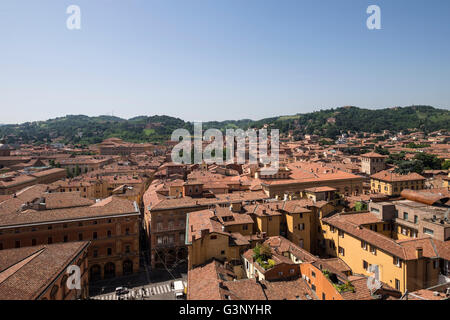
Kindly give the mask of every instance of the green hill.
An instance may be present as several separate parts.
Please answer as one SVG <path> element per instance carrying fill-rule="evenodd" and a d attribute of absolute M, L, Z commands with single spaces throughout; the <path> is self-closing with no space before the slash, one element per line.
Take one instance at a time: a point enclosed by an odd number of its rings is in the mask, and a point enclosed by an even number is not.
<path fill-rule="evenodd" d="M 245 130 L 249 128 L 260 128 L 267 124 L 271 128 L 278 128 L 282 134 L 291 130 L 296 134 L 316 134 L 333 139 L 343 131 L 380 133 L 384 130 L 390 130 L 394 132 L 417 129 L 428 132 L 444 129 L 450 132 L 450 111 L 426 106 L 412 106 L 383 109 L 365 109 L 354 107 L 345 107 L 323 110 L 304 114 L 288 115 L 257 120 L 244 119 L 240 120 L 214 121 L 203 123 L 203 129 L 214 128 L 224 130 L 228 128 L 240 128 Z M 172 132 L 178 128 L 186 128 L 193 134 L 192 124 L 181 119 L 167 116 L 139 116 L 127 120 L 118 117 L 108 116 L 89 117 L 82 115 L 67 115 L 67 116 L 39 122 L 29 122 L 18 125 L 0 125 L 0 135 L 8 143 L 34 143 L 38 144 L 58 141 L 60 142 L 86 145 L 100 142 L 109 137 L 118 137 L 130 142 L 161 142 L 169 139 Z"/>

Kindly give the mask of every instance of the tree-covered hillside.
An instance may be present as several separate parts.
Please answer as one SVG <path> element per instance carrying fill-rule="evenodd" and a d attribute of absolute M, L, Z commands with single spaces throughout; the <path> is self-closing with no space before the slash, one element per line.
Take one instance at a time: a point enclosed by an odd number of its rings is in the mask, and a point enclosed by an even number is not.
<path fill-rule="evenodd" d="M 372 110 L 353 107 L 344 107 L 288 116 L 273 117 L 255 121 L 247 119 L 224 121 L 214 121 L 203 123 L 203 129 L 216 128 L 223 130 L 227 128 L 262 128 L 265 124 L 270 128 L 278 128 L 282 134 L 291 130 L 294 134 L 316 134 L 333 139 L 344 131 L 377 133 L 387 130 L 394 132 L 418 129 L 426 132 L 430 132 L 442 129 L 450 131 L 450 111 L 435 108 L 428 106 L 411 106 Z M 140 116 L 126 120 L 117 117 L 107 116 L 90 117 L 81 115 L 69 115 L 64 117 L 43 121 L 26 123 L 18 125 L 6 125 L 0 126 L 0 136 L 8 143 L 42 143 L 57 142 L 87 145 L 100 142 L 108 137 L 118 137 L 130 142 L 161 142 L 169 139 L 172 132 L 178 128 L 186 128 L 192 133 L 192 124 L 177 118 L 166 116 Z"/>

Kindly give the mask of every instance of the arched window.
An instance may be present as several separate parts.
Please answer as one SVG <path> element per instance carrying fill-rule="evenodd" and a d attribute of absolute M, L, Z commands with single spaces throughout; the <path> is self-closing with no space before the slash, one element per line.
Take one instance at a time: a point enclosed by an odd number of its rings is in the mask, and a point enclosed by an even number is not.
<path fill-rule="evenodd" d="M 60 286 L 62 290 L 63 299 L 64 299 L 68 292 L 67 291 L 67 282 L 68 276 L 66 275 L 64 275 L 61 280 L 60 285 Z"/>
<path fill-rule="evenodd" d="M 51 288 L 50 297 L 51 300 L 55 300 L 56 298 L 57 293 L 59 289 L 58 285 L 54 285 L 52 289 Z"/>

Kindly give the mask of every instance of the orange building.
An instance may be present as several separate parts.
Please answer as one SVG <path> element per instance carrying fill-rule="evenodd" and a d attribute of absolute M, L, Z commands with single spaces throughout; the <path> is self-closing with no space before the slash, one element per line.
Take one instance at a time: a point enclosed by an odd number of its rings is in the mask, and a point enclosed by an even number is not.
<path fill-rule="evenodd" d="M 0 300 L 66 300 L 83 299 L 88 297 L 88 252 L 89 242 L 72 242 L 70 243 L 65 243 L 27 247 L 4 250 L 0 250 Z M 78 266 L 80 269 L 80 289 L 69 289 L 67 283 L 70 275 L 67 271 L 69 266 Z"/>
<path fill-rule="evenodd" d="M 139 267 L 139 222 L 140 214 L 136 204 L 128 200 L 112 197 L 108 198 L 96 203 L 92 200 L 82 198 L 79 193 L 46 193 L 46 186 L 37 185 L 16 194 L 17 196 L 0 203 L 0 250 L 58 243 L 63 243 L 88 240 L 92 242 L 88 254 L 90 278 L 91 281 L 129 274 L 137 271 Z"/>

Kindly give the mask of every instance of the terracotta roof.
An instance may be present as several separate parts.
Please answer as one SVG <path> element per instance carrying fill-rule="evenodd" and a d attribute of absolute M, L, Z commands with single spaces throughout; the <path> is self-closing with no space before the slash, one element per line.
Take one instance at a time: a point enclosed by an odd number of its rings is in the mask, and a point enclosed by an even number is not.
<path fill-rule="evenodd" d="M 0 253 L 0 300 L 33 300 L 39 297 L 53 281 L 59 277 L 79 254 L 89 245 L 89 242 L 71 242 L 66 243 L 1 250 Z"/>
<path fill-rule="evenodd" d="M 323 187 L 318 187 L 305 189 L 305 191 L 310 192 L 328 192 L 326 191 L 331 192 L 336 191 L 337 189 L 330 187 L 325 186 Z"/>
<path fill-rule="evenodd" d="M 362 153 L 361 157 L 378 158 L 386 158 L 389 156 L 379 154 L 374 152 L 371 152 L 363 154 Z"/>
<path fill-rule="evenodd" d="M 294 184 L 300 183 L 315 182 L 319 182 L 341 180 L 350 180 L 348 179 L 360 180 L 364 179 L 363 177 L 346 172 L 336 169 L 332 169 L 327 167 L 323 164 L 314 163 L 310 162 L 294 162 L 287 165 L 291 170 L 291 174 L 289 179 L 275 179 L 265 180 L 262 184 L 269 185 Z"/>
<path fill-rule="evenodd" d="M 341 220 L 357 225 L 362 225 L 378 223 L 384 222 L 382 220 L 377 217 L 374 213 L 370 212 L 364 212 L 360 213 L 357 213 L 341 214 L 340 217 Z"/>
<path fill-rule="evenodd" d="M 188 281 L 187 300 L 285 300 L 315 300 L 317 297 L 308 286 L 304 280 L 300 278 L 295 280 L 271 282 L 265 280 L 258 282 L 254 279 L 247 279 L 231 281 L 229 274 L 222 264 L 216 261 L 213 261 L 205 265 L 189 270 L 188 275 Z"/>
<path fill-rule="evenodd" d="M 403 175 L 395 173 L 391 171 L 384 170 L 370 176 L 373 179 L 390 182 L 406 181 L 419 180 L 426 180 L 424 177 L 419 174 L 415 172 Z"/>
<path fill-rule="evenodd" d="M 25 224 L 42 223 L 68 220 L 75 219 L 83 219 L 113 215 L 128 214 L 139 214 L 135 207 L 133 202 L 128 200 L 115 197 L 110 197 L 99 202 L 93 205 L 73 208 L 68 208 L 49 210 L 34 210 L 30 209 L 20 212 L 14 211 L 10 213 L 0 214 L 0 227 L 10 227 Z"/>
<path fill-rule="evenodd" d="M 432 189 L 428 190 L 417 190 L 404 189 L 400 195 L 405 198 L 409 200 L 415 201 L 429 205 L 440 204 L 444 204 L 450 200 L 450 194 L 448 191 L 444 194 L 439 192 Z"/>
<path fill-rule="evenodd" d="M 221 300 L 222 298 L 219 288 L 219 281 L 216 268 L 216 264 L 219 262 L 214 261 L 209 264 L 189 270 L 188 275 L 188 281 L 187 300 Z"/>

